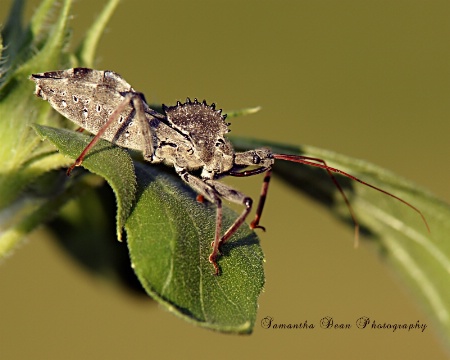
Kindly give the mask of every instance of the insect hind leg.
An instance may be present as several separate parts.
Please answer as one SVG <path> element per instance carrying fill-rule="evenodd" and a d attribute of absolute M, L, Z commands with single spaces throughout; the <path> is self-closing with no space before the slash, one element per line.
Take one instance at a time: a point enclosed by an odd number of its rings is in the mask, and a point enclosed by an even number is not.
<path fill-rule="evenodd" d="M 135 109 L 137 121 L 140 127 L 142 135 L 144 138 L 150 138 L 150 129 L 146 121 L 144 109 L 144 98 L 140 93 L 134 92 L 130 92 L 125 95 L 123 100 L 111 114 L 107 120 L 96 134 L 71 166 L 67 169 L 67 175 L 69 175 L 75 167 L 80 166 L 87 154 L 98 141 L 104 135 L 106 131 L 118 118 L 127 106 L 131 103 Z M 143 150 L 144 156 L 153 154 L 153 144 L 149 141 L 144 141 L 145 146 Z"/>

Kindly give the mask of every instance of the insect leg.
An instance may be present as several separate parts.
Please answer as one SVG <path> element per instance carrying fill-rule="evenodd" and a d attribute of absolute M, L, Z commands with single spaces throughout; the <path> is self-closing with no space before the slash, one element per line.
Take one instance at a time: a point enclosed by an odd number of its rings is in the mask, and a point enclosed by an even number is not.
<path fill-rule="evenodd" d="M 76 166 L 80 166 L 85 157 L 88 152 L 98 141 L 102 136 L 109 126 L 116 120 L 119 115 L 125 108 L 130 102 L 133 95 L 131 93 L 126 95 L 124 99 L 110 116 L 104 125 L 100 129 L 90 142 L 85 148 L 73 164 L 69 167 L 67 171 L 68 176 Z"/>
<path fill-rule="evenodd" d="M 216 261 L 216 259 L 219 253 L 219 246 L 221 242 L 221 237 L 220 237 L 222 225 L 222 202 L 219 193 L 211 186 L 205 183 L 204 181 L 189 173 L 185 170 L 181 169 L 182 170 L 177 170 L 178 175 L 194 190 L 199 194 L 208 200 L 216 205 L 216 225 L 214 241 L 211 243 L 212 251 L 209 257 L 209 261 L 214 267 L 215 271 L 215 275 L 218 275 L 220 270 Z"/>
<path fill-rule="evenodd" d="M 227 241 L 239 228 L 244 222 L 246 218 L 251 210 L 253 201 L 251 198 L 227 185 L 218 181 L 212 180 L 206 180 L 205 182 L 209 185 L 224 199 L 231 202 L 241 205 L 245 206 L 244 210 L 243 210 L 239 216 L 223 235 L 220 240 L 219 246 Z"/>
<path fill-rule="evenodd" d="M 260 195 L 256 212 L 254 220 L 250 223 L 250 228 L 253 229 L 257 228 L 261 229 L 265 231 L 264 227 L 259 225 L 259 221 L 260 221 L 265 203 L 266 197 L 267 197 L 268 189 L 271 177 L 272 170 L 270 169 L 268 170 L 267 170 L 264 177 Z"/>
<path fill-rule="evenodd" d="M 264 227 L 259 225 L 259 223 L 265 203 L 268 191 L 270 181 L 272 172 L 270 166 L 269 168 L 265 167 L 260 167 L 262 168 L 257 168 L 252 170 L 248 170 L 239 172 L 230 172 L 229 175 L 239 177 L 243 177 L 256 175 L 265 172 L 265 176 L 264 177 L 257 208 L 254 220 L 250 224 L 250 228 L 253 229 L 257 228 L 261 229 L 265 231 Z"/>
<path fill-rule="evenodd" d="M 141 97 L 136 93 L 129 93 L 125 95 L 123 100 L 117 107 L 113 112 L 105 123 L 100 129 L 90 142 L 85 148 L 73 164 L 69 167 L 67 171 L 68 176 L 76 166 L 80 166 L 84 159 L 87 154 L 90 150 L 98 141 L 104 134 L 108 128 L 118 117 L 128 105 L 132 102 L 135 108 L 139 123 L 143 122 L 139 118 L 145 117 L 142 101 Z"/>
<path fill-rule="evenodd" d="M 254 220 L 250 224 L 251 229 L 259 228 L 265 231 L 264 227 L 259 225 L 268 191 L 270 181 L 272 172 L 271 168 L 274 162 L 271 150 L 266 148 L 262 148 L 239 153 L 236 154 L 235 163 L 241 166 L 247 166 L 258 165 L 259 167 L 253 169 L 241 171 L 230 171 L 228 175 L 239 177 L 244 177 L 256 175 L 265 172 L 259 200 Z"/>
<path fill-rule="evenodd" d="M 132 99 L 133 103 L 136 113 L 136 119 L 140 128 L 143 147 L 142 150 L 144 159 L 151 162 L 153 159 L 154 149 L 153 142 L 153 138 L 150 124 L 145 115 L 144 103 L 145 99 L 142 93 L 135 93 Z M 152 109 L 148 108 L 149 112 L 151 109 L 151 116 L 157 115 L 162 116 Z"/>

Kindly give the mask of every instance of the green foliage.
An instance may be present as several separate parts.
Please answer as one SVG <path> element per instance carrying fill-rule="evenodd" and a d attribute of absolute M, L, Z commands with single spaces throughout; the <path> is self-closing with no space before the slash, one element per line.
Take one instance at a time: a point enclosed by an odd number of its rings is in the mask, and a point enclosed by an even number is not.
<path fill-rule="evenodd" d="M 213 276 L 214 270 L 208 260 L 215 227 L 215 207 L 196 202 L 194 193 L 180 182 L 176 176 L 163 173 L 159 170 L 144 164 L 136 166 L 139 185 L 138 202 L 126 224 L 131 260 L 136 273 L 147 292 L 171 311 L 196 324 L 220 331 L 238 333 L 251 333 L 256 318 L 257 300 L 264 284 L 263 255 L 256 235 L 246 225 L 240 229 L 231 241 L 222 246 L 219 264 L 222 272 L 220 276 Z M 238 215 L 227 209 L 224 213 L 224 227 L 229 226 Z"/>
<path fill-rule="evenodd" d="M 122 230 L 129 215 L 135 198 L 136 188 L 136 181 L 133 164 L 131 158 L 128 153 L 110 143 L 102 140 L 95 148 L 96 157 L 88 156 L 83 163 L 83 166 L 91 172 L 100 176 L 106 180 L 113 190 L 116 196 L 117 202 L 117 238 L 121 241 L 122 235 Z M 85 135 L 64 129 L 57 129 L 39 125 L 33 125 L 37 133 L 44 139 L 48 138 L 60 151 L 63 154 L 76 159 L 88 144 L 90 139 Z"/>
<path fill-rule="evenodd" d="M 106 141 L 102 140 L 86 158 L 82 166 L 105 179 L 114 191 L 118 205 L 117 223 L 119 232 L 128 217 L 125 225 L 132 266 L 141 283 L 148 293 L 170 311 L 201 326 L 225 332 L 246 333 L 251 332 L 256 318 L 257 300 L 264 283 L 263 256 L 256 234 L 243 226 L 231 242 L 222 247 L 222 255 L 219 261 L 222 272 L 222 276 L 213 276 L 213 268 L 208 260 L 215 227 L 215 208 L 210 204 L 197 203 L 195 194 L 175 176 L 167 174 L 157 167 L 136 163 L 137 193 L 133 163 L 127 152 Z M 91 138 L 76 132 L 36 125 L 39 134 L 53 143 L 64 154 L 76 159 Z M 238 215 L 227 209 L 224 214 L 224 227 L 229 226 Z M 130 206 L 134 200 L 135 204 L 128 218 Z"/>
<path fill-rule="evenodd" d="M 37 102 L 33 92 L 33 84 L 28 80 L 29 74 L 51 69 L 65 68 L 75 66 L 92 66 L 91 56 L 83 56 L 87 53 L 92 54 L 97 43 L 92 38 L 99 35 L 88 33 L 83 42 L 82 50 L 77 57 L 67 51 L 69 36 L 68 22 L 72 1 L 66 0 L 60 3 L 54 0 L 44 0 L 36 10 L 34 15 L 26 27 L 22 27 L 21 16 L 23 9 L 23 1 L 15 1 L 8 20 L 2 31 L 2 66 L 0 82 L 0 125 L 3 129 L 0 133 L 0 162 L 2 166 L 0 172 L 0 208 L 4 213 L 4 220 L 1 225 L 2 234 L 0 238 L 0 257 L 6 255 L 23 239 L 24 235 L 45 220 L 53 217 L 70 197 L 66 196 L 74 182 L 59 181 L 59 173 L 49 171 L 69 165 L 71 161 L 54 152 L 53 148 L 42 141 L 31 125 L 35 124 L 50 125 L 61 127 L 65 122 L 43 102 Z M 109 15 L 118 1 L 112 0 L 99 17 L 100 21 Z M 54 182 L 59 184 L 51 196 L 44 196 L 49 184 Z M 98 33 L 103 29 L 97 27 Z"/>
<path fill-rule="evenodd" d="M 102 183 L 76 168 L 69 179 L 63 171 L 81 152 L 90 139 L 85 135 L 63 129 L 73 126 L 59 116 L 44 102 L 33 96 L 33 83 L 28 80 L 30 74 L 50 70 L 81 66 L 91 67 L 100 36 L 118 1 L 110 0 L 73 55 L 66 50 L 69 37 L 67 23 L 71 1 L 65 0 L 59 8 L 55 1 L 44 1 L 37 10 L 28 27 L 22 28 L 19 21 L 23 5 L 21 1 L 15 1 L 9 21 L 1 33 L 5 44 L 11 44 L 2 55 L 6 60 L 0 90 L 0 122 L 4 130 L 0 135 L 2 168 L 0 176 L 0 209 L 4 213 L 0 236 L 0 258 L 9 254 L 28 233 L 41 224 L 53 219 L 51 225 L 57 233 L 64 234 L 60 244 L 82 263 L 93 271 L 108 275 L 128 272 L 121 257 L 125 249 L 111 246 L 102 239 L 111 239 L 110 231 L 101 229 L 109 226 L 107 217 L 99 215 L 98 211 L 109 211 L 100 204 L 106 202 Z M 217 277 L 212 275 L 213 269 L 208 259 L 214 232 L 215 209 L 210 205 L 197 203 L 194 194 L 171 175 L 162 175 L 161 171 L 138 165 L 135 177 L 135 167 L 128 153 L 102 140 L 85 159 L 82 166 L 104 179 L 114 191 L 117 207 L 115 227 L 117 240 L 122 238 L 124 226 L 134 271 L 147 292 L 169 310 L 190 321 L 205 327 L 225 332 L 250 333 L 256 318 L 257 300 L 264 283 L 262 263 L 263 257 L 256 235 L 247 228 L 241 229 L 233 241 L 223 248 L 220 263 L 224 275 Z M 230 224 L 238 215 L 228 209 L 224 211 L 224 225 Z M 83 211 L 96 208 L 88 217 Z M 242 110 L 241 115 L 256 109 Z M 96 253 L 97 265 L 92 260 Z"/>
<path fill-rule="evenodd" d="M 264 284 L 263 257 L 257 236 L 244 225 L 223 248 L 219 263 L 223 275 L 212 276 L 213 269 L 208 259 L 215 226 L 215 208 L 210 204 L 196 202 L 194 193 L 167 168 L 145 164 L 132 159 L 126 151 L 101 140 L 85 159 L 82 166 L 88 170 L 76 169 L 69 179 L 65 174 L 65 169 L 81 152 L 89 140 L 88 136 L 64 129 L 73 126 L 56 114 L 46 102 L 36 99 L 33 93 L 34 84 L 27 79 L 33 73 L 79 66 L 92 67 L 99 38 L 118 1 L 110 0 L 74 53 L 68 52 L 69 32 L 67 22 L 70 11 L 71 1 L 44 0 L 26 28 L 20 23 L 23 1 L 15 1 L 8 21 L 1 33 L 0 51 L 4 62 L 0 79 L 0 161 L 2 165 L 0 172 L 0 259 L 10 253 L 28 233 L 38 226 L 49 222 L 57 234 L 68 228 L 70 234 L 62 245 L 91 270 L 120 277 L 132 267 L 143 288 L 157 301 L 169 310 L 188 321 L 207 328 L 232 333 L 251 333 L 256 318 L 257 300 Z M 419 215 L 407 206 L 373 190 L 338 176 L 358 217 L 362 233 L 379 245 L 382 254 L 394 264 L 441 324 L 445 334 L 450 335 L 450 292 L 449 287 L 450 245 L 445 239 L 450 229 L 450 207 L 414 185 L 385 170 L 365 162 L 306 146 L 296 147 L 238 138 L 233 138 L 237 150 L 271 145 L 274 152 L 306 155 L 326 159 L 329 164 L 397 195 L 418 207 L 429 222 L 431 233 L 427 231 Z M 353 226 L 342 198 L 323 170 L 279 161 L 274 168 L 275 174 L 322 204 L 346 224 Z M 114 203 L 109 195 L 105 195 L 104 181 L 113 189 L 116 206 L 116 221 L 111 224 L 109 213 Z M 223 225 L 228 226 L 238 215 L 225 208 Z M 131 261 L 124 262 L 125 247 L 112 239 L 126 239 Z M 235 116 L 253 113 L 257 108 L 231 112 Z"/>

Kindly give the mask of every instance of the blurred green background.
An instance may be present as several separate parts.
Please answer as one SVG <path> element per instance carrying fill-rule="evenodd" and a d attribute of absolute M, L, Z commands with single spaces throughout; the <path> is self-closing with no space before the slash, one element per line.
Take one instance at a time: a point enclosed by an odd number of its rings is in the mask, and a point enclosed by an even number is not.
<path fill-rule="evenodd" d="M 253 1 L 154 1 L 122 0 L 100 44 L 97 68 L 115 70 L 137 90 L 144 92 L 149 102 L 171 104 L 186 97 L 205 99 L 226 110 L 261 105 L 263 110 L 258 114 L 233 120 L 231 133 L 286 143 L 315 145 L 381 165 L 427 188 L 446 201 L 450 201 L 448 161 L 450 124 L 450 3 L 446 1 Z M 268 231 L 260 235 L 266 258 L 266 283 L 253 335 L 240 337 L 220 334 L 193 327 L 150 302 L 125 293 L 92 277 L 66 256 L 43 229 L 34 233 L 26 244 L 0 265 L 0 359 L 32 359 L 169 358 L 268 358 L 293 356 L 306 358 L 395 359 L 399 357 L 444 359 L 448 356 L 441 344 L 435 327 L 408 291 L 389 269 L 373 245 L 363 242 L 358 250 L 353 250 L 353 232 L 339 224 L 320 207 L 285 186 L 274 178 L 262 222 Z M 322 317 L 331 316 L 338 322 L 353 324 L 362 315 L 381 322 L 427 323 L 426 332 L 377 330 L 265 330 L 259 324 L 268 315 L 279 323 L 318 323 Z M 74 45 L 105 3 L 80 0 L 73 6 Z M 256 198 L 259 193 L 261 177 L 231 180 L 240 190 Z M 12 1 L 0 0 L 0 23 L 5 19 Z M 39 1 L 30 1 L 27 11 L 28 17 Z"/>

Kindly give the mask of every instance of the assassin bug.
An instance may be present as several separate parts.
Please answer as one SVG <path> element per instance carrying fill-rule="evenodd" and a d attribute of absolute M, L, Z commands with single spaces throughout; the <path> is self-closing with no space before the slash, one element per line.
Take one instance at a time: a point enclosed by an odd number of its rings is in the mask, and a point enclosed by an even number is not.
<path fill-rule="evenodd" d="M 182 180 L 198 193 L 200 199 L 204 198 L 216 206 L 216 230 L 209 260 L 214 267 L 216 276 L 220 271 L 217 262 L 220 246 L 230 238 L 244 222 L 252 208 L 253 199 L 217 180 L 225 176 L 245 177 L 265 173 L 263 184 L 255 216 L 250 225 L 250 229 L 263 228 L 259 224 L 265 202 L 271 175 L 271 170 L 275 160 L 283 160 L 317 167 L 325 169 L 345 200 L 355 226 L 355 241 L 358 236 L 358 224 L 348 198 L 332 173 L 337 173 L 370 187 L 396 199 L 419 213 L 428 229 L 428 225 L 421 211 L 402 199 L 382 189 L 361 180 L 341 170 L 328 166 L 324 160 L 312 157 L 273 153 L 269 148 L 262 148 L 241 152 L 235 152 L 230 142 L 225 136 L 229 131 L 226 116 L 212 104 L 189 99 L 184 103 L 179 102 L 174 106 L 163 106 L 164 115 L 148 107 L 143 94 L 135 91 L 118 73 L 110 71 L 101 71 L 85 68 L 72 69 L 34 74 L 29 78 L 36 83 L 35 94 L 50 103 L 52 107 L 73 122 L 95 135 L 67 172 L 69 175 L 75 166 L 79 166 L 89 151 L 101 137 L 125 148 L 142 151 L 145 160 L 151 163 L 163 163 L 173 167 Z M 244 209 L 231 226 L 222 235 L 222 199 L 244 206 Z M 199 178 L 191 173 L 197 170 L 201 171 Z"/>

